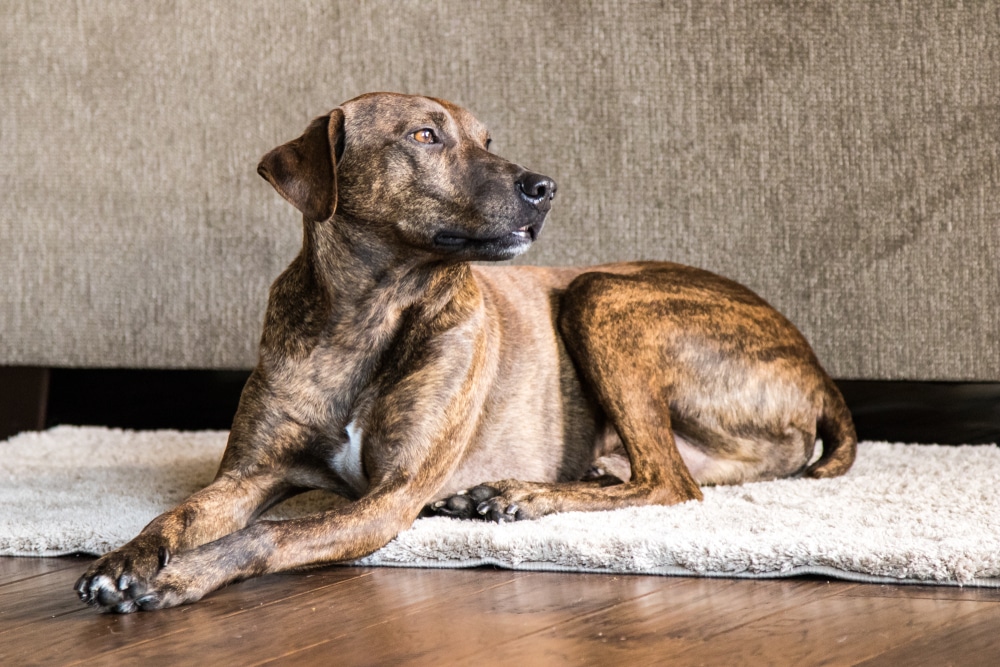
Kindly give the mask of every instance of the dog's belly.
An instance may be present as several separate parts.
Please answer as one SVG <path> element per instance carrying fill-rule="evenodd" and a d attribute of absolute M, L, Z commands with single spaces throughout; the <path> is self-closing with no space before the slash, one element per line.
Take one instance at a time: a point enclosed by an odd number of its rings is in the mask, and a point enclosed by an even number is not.
<path fill-rule="evenodd" d="M 736 484 L 749 479 L 760 478 L 762 463 L 760 459 L 741 460 L 737 458 L 728 457 L 721 453 L 711 453 L 704 447 L 695 444 L 684 436 L 674 431 L 672 433 L 679 453 L 692 476 L 699 485 Z M 606 441 L 596 448 L 592 467 L 599 474 L 610 475 L 627 482 L 631 476 L 631 466 L 625 450 L 616 434 L 612 431 Z M 801 465 L 805 465 L 807 459 L 802 459 Z M 762 445 L 766 448 L 770 447 L 770 443 Z"/>
<path fill-rule="evenodd" d="M 782 427 L 774 426 L 770 429 L 753 428 L 750 422 L 732 432 L 727 432 L 714 425 L 699 424 L 693 431 L 689 420 L 680 431 L 675 427 L 673 433 L 678 451 L 698 485 L 724 485 L 781 478 L 795 475 L 807 466 L 815 448 L 816 437 L 813 430 L 788 420 Z"/>
<path fill-rule="evenodd" d="M 443 497 L 481 483 L 506 479 L 539 482 L 557 482 L 578 480 L 586 472 L 603 446 L 603 439 L 598 436 L 598 417 L 583 398 L 581 386 L 568 375 L 568 362 L 561 363 L 553 356 L 549 365 L 535 361 L 530 368 L 530 379 L 506 383 L 496 391 L 479 416 L 479 427 L 459 465 L 440 493 Z"/>
<path fill-rule="evenodd" d="M 693 444 L 674 431 L 673 436 L 678 450 L 686 466 L 696 481 L 701 485 L 707 479 L 714 479 L 725 473 L 732 474 L 739 465 L 736 461 L 720 459 L 709 454 L 701 448 Z M 631 466 L 625 450 L 616 434 L 612 434 L 608 443 L 595 459 L 594 466 L 599 474 L 611 475 L 627 482 L 631 476 Z"/>
<path fill-rule="evenodd" d="M 729 484 L 736 483 L 751 476 L 756 467 L 752 462 L 742 461 L 710 454 L 674 431 L 674 437 L 679 453 L 692 476 L 699 485 Z"/>
<path fill-rule="evenodd" d="M 579 451 L 568 456 L 562 449 L 562 442 L 554 438 L 543 446 L 529 446 L 526 441 L 512 439 L 502 453 L 490 449 L 481 449 L 471 453 L 437 494 L 438 498 L 445 498 L 458 492 L 480 484 L 507 479 L 538 482 L 556 482 L 580 479 L 594 459 L 592 447 L 581 447 Z"/>

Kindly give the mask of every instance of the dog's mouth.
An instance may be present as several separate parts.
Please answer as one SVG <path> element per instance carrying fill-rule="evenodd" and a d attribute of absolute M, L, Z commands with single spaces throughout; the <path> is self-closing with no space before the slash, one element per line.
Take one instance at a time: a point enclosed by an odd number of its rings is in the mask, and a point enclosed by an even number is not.
<path fill-rule="evenodd" d="M 541 230 L 542 222 L 527 224 L 503 235 L 490 237 L 474 236 L 454 231 L 445 231 L 437 233 L 433 239 L 436 246 L 449 249 L 479 249 L 488 250 L 492 248 L 499 249 L 515 248 L 519 246 L 526 246 L 536 240 Z"/>

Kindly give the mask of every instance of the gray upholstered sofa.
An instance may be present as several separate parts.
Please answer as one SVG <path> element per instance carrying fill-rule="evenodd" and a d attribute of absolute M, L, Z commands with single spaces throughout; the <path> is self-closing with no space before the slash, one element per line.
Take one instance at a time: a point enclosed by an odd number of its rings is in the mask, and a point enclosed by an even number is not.
<path fill-rule="evenodd" d="M 576 265 L 628 258 L 666 259 L 708 267 L 750 285 L 800 325 L 835 378 L 1000 380 L 1000 13 L 995 2 L 890 1 L 740 2 L 721 1 L 463 2 L 455 0 L 260 2 L 46 2 L 6 2 L 0 16 L 0 286 L 0 366 L 247 368 L 252 366 L 268 285 L 297 251 L 301 231 L 297 214 L 255 173 L 258 158 L 271 147 L 298 135 L 311 118 L 362 92 L 384 89 L 431 94 L 468 106 L 492 128 L 497 152 L 556 178 L 560 193 L 545 233 L 523 262 Z"/>

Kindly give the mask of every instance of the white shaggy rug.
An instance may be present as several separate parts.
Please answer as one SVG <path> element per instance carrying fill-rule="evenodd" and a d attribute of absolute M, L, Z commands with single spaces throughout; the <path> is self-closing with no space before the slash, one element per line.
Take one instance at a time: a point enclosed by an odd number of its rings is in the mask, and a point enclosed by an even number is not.
<path fill-rule="evenodd" d="M 705 500 L 672 507 L 647 507 L 595 513 L 568 513 L 531 521 L 501 525 L 444 518 L 422 519 L 387 546 L 360 562 L 371 566 L 469 567 L 488 563 L 508 568 L 735 577 L 777 577 L 817 574 L 852 580 L 1000 587 L 1000 448 L 993 446 L 954 447 L 861 443 L 857 464 L 847 476 L 830 480 L 789 480 L 705 489 Z M 45 432 L 22 434 L 0 444 L 0 555 L 53 556 L 76 552 L 101 553 L 125 543 L 153 517 L 211 481 L 226 440 L 226 432 L 123 431 L 99 428 L 59 427 Z M 277 508 L 285 517 L 330 503 L 329 498 L 314 492 Z"/>

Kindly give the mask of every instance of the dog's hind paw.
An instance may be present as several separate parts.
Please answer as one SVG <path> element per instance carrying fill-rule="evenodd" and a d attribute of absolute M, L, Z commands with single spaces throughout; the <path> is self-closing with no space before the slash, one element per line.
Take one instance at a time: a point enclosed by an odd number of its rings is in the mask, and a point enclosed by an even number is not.
<path fill-rule="evenodd" d="M 499 523 L 504 523 L 531 518 L 522 509 L 516 502 L 511 502 L 501 495 L 482 502 L 477 508 L 477 512 L 483 519 Z"/>
<path fill-rule="evenodd" d="M 532 485 L 525 485 L 527 492 L 519 492 L 522 483 L 512 480 L 505 480 L 500 482 L 479 485 L 428 505 L 421 516 L 447 516 L 466 519 L 476 519 L 503 523 L 536 518 L 547 512 L 536 512 L 529 507 L 534 499 L 534 494 L 530 492 Z"/>
<path fill-rule="evenodd" d="M 487 518 L 479 509 L 482 505 L 500 494 L 500 490 L 488 485 L 479 485 L 430 504 L 425 509 L 421 516 L 447 516 L 466 519 L 483 519 Z"/>

